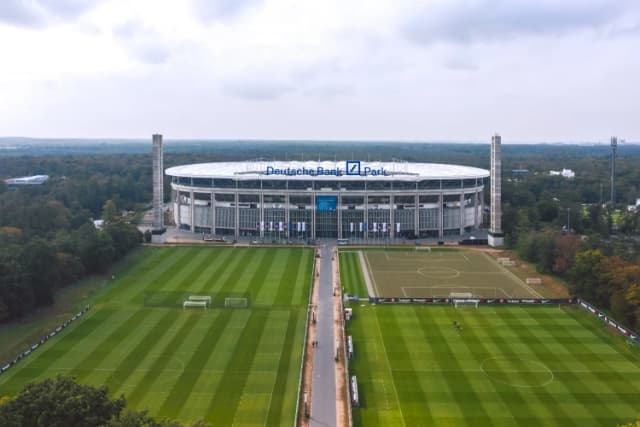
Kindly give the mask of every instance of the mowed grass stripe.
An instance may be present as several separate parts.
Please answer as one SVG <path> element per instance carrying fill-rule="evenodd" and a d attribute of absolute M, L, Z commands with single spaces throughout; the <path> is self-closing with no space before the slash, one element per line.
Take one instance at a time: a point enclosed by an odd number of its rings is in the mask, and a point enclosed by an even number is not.
<path fill-rule="evenodd" d="M 286 384 L 291 362 L 294 354 L 293 345 L 297 328 L 296 328 L 299 318 L 299 310 L 291 309 L 289 313 L 289 317 L 283 345 L 277 370 L 276 381 L 274 386 L 265 424 L 269 426 L 276 425 L 288 414 L 284 413 L 285 406 Z"/>
<path fill-rule="evenodd" d="M 247 266 L 241 276 L 237 277 L 238 281 L 232 286 L 227 287 L 227 292 L 232 292 L 235 294 L 242 294 L 248 291 L 251 295 L 250 306 L 256 306 L 262 300 L 260 296 L 263 289 L 269 288 L 263 284 L 269 282 L 269 273 L 277 259 L 274 252 L 262 250 L 254 250 L 253 261 L 251 267 Z"/>
<path fill-rule="evenodd" d="M 23 366 L 18 365 L 17 367 L 4 374 L 2 379 L 6 380 L 2 388 L 2 395 L 12 395 L 18 392 L 25 383 L 35 380 L 45 374 L 52 364 L 57 363 L 64 362 L 68 355 L 73 351 L 77 344 L 81 342 L 108 318 L 113 314 L 113 310 L 101 310 L 78 324 L 66 329 L 58 334 L 47 343 L 44 349 L 40 349 L 32 356 L 28 359 L 22 362 Z"/>
<path fill-rule="evenodd" d="M 302 255 L 302 251 L 289 251 L 285 252 L 287 256 L 286 263 L 283 274 L 282 274 L 278 283 L 277 292 L 274 299 L 274 305 L 283 306 L 291 306 L 293 302 L 293 285 L 297 277 L 301 262 Z"/>
<path fill-rule="evenodd" d="M 589 358 L 597 360 L 602 368 L 596 369 L 591 368 L 588 374 L 579 373 L 578 375 L 583 382 L 587 382 L 591 385 L 588 389 L 589 392 L 599 397 L 598 402 L 605 408 L 609 410 L 609 417 L 614 423 L 622 421 L 616 411 L 610 408 L 608 404 L 605 400 L 609 395 L 614 394 L 628 405 L 628 411 L 632 412 L 637 409 L 640 396 L 640 382 L 629 381 L 630 377 L 610 368 L 607 363 L 598 352 L 593 352 L 594 355 Z M 550 327 L 555 331 L 564 331 L 561 343 L 566 346 L 570 346 L 575 355 L 583 355 L 590 350 L 579 338 L 574 337 L 574 333 L 573 329 L 557 321 L 558 317 L 549 315 L 548 319 L 550 323 Z M 606 347 L 611 337 L 603 342 L 599 345 Z M 635 373 L 636 378 L 640 378 L 638 370 L 636 368 Z M 579 364 L 582 360 L 576 360 Z M 634 367 L 638 368 L 637 363 Z"/>
<path fill-rule="evenodd" d="M 125 270 L 117 273 L 117 277 L 114 283 L 110 285 L 98 301 L 103 303 L 112 300 L 120 300 L 125 301 L 128 295 L 135 294 L 138 290 L 136 284 L 143 278 L 156 273 L 158 265 L 162 264 L 168 258 L 175 254 L 175 251 L 168 248 L 154 248 L 146 247 L 140 249 L 150 254 L 139 263 L 131 265 Z"/>
<path fill-rule="evenodd" d="M 294 277 L 294 281 L 290 285 L 294 287 L 291 304 L 298 306 L 307 306 L 308 303 L 312 277 L 313 251 L 308 249 L 300 250 L 302 257 L 300 261 L 301 266 L 298 270 L 298 274 Z"/>
<path fill-rule="evenodd" d="M 111 354 L 118 349 L 127 338 L 153 311 L 149 309 L 139 309 L 123 323 L 98 343 L 96 343 L 93 350 L 79 362 L 75 368 L 71 371 L 71 375 L 76 377 L 78 380 L 82 380 L 86 377 L 91 374 L 91 371 L 101 364 Z M 190 252 L 186 252 L 180 257 L 176 257 L 176 263 L 189 256 Z M 111 328 L 111 325 L 105 322 L 100 326 L 104 329 Z M 182 263 L 181 268 L 188 268 L 188 264 Z M 153 275 L 147 280 L 152 281 L 157 278 Z M 86 337 L 86 339 L 95 339 L 95 337 Z M 120 316 L 126 311 L 119 311 Z M 106 331 L 105 331 L 96 335 L 103 335 Z"/>
<path fill-rule="evenodd" d="M 424 411 L 424 404 L 428 401 L 418 377 L 413 370 L 413 355 L 403 335 L 397 316 L 404 315 L 403 311 L 394 310 L 388 312 L 380 321 L 382 336 L 388 353 L 395 356 L 390 359 L 391 373 L 399 399 L 399 404 L 402 408 L 403 419 L 407 426 L 432 426 L 434 421 L 429 411 Z"/>
<path fill-rule="evenodd" d="M 138 382 L 134 389 L 126 395 L 128 405 L 137 408 L 147 393 L 151 390 L 155 380 L 160 376 L 178 350 L 182 348 L 182 345 L 190 332 L 194 327 L 194 320 L 201 318 L 200 313 L 188 312 L 181 318 L 177 320 L 183 324 L 174 332 L 174 335 L 160 353 L 163 357 L 156 358 L 149 368 L 140 382 Z"/>
<path fill-rule="evenodd" d="M 226 367 L 217 389 L 210 402 L 207 420 L 216 425 L 232 425 L 236 410 L 243 391 L 256 353 L 250 349 L 255 348 L 255 343 L 259 340 L 265 327 L 269 311 L 265 310 L 254 310 L 242 332 L 229 363 Z"/>
<path fill-rule="evenodd" d="M 247 275 L 253 274 L 255 266 L 254 265 L 254 259 L 259 251 L 252 249 L 233 249 L 241 252 L 241 256 L 237 256 L 234 258 L 235 264 L 232 270 L 227 273 L 227 276 L 216 291 L 220 296 L 217 300 L 218 303 L 224 304 L 224 296 L 234 292 L 236 286 L 244 280 Z M 264 252 L 260 254 L 264 256 Z"/>
<path fill-rule="evenodd" d="M 216 318 L 206 333 L 202 338 L 199 345 L 193 352 L 185 368 L 172 388 L 170 393 L 163 403 L 158 412 L 159 416 L 174 419 L 176 418 L 187 400 L 194 385 L 202 373 L 210 354 L 213 350 L 223 334 L 231 319 L 233 310 L 221 310 L 216 313 Z"/>
<path fill-rule="evenodd" d="M 603 412 L 607 413 L 607 419 L 613 415 L 608 408 L 599 398 L 597 394 L 588 393 L 590 396 L 587 402 L 572 390 L 590 390 L 589 384 L 585 383 L 581 375 L 571 372 L 571 360 L 563 360 L 556 356 L 553 349 L 545 342 L 541 340 L 531 331 L 529 327 L 522 322 L 521 317 L 516 315 L 513 310 L 498 310 L 498 314 L 509 324 L 518 330 L 517 339 L 526 344 L 538 360 L 542 361 L 547 367 L 563 367 L 562 372 L 556 372 L 554 375 L 555 380 L 561 381 L 562 386 L 567 390 L 572 399 L 581 406 L 583 414 L 573 413 L 571 419 L 583 418 L 600 419 Z M 540 322 L 539 326 L 548 330 L 551 335 L 555 329 L 555 325 L 545 325 Z M 562 418 L 565 422 L 568 415 L 563 414 Z M 551 413 L 557 412 L 552 408 L 549 408 Z M 566 387 L 568 381 L 572 386 Z M 555 404 L 552 400 L 550 403 Z M 589 416 L 585 416 L 587 412 Z"/>
<path fill-rule="evenodd" d="M 423 330 L 430 332 L 430 339 L 433 340 L 433 345 L 438 346 L 440 351 L 433 352 L 439 366 L 449 366 L 453 365 L 453 371 L 448 374 L 449 382 L 469 391 L 463 394 L 456 392 L 452 390 L 451 395 L 455 398 L 455 403 L 463 412 L 469 409 L 470 404 L 475 406 L 474 411 L 475 416 L 473 418 L 477 425 L 491 426 L 491 418 L 485 409 L 481 404 L 468 402 L 479 402 L 481 397 L 474 389 L 462 367 L 459 362 L 455 352 L 451 349 L 449 342 L 443 334 L 439 327 L 429 329 L 429 324 L 434 322 L 427 320 L 427 316 L 419 314 L 419 307 L 413 307 L 416 316 Z"/>
<path fill-rule="evenodd" d="M 175 310 L 167 310 L 160 320 L 152 327 L 148 329 L 146 333 L 142 339 L 136 343 L 134 347 L 126 354 L 115 370 L 105 382 L 113 393 L 118 394 L 122 385 L 130 375 L 134 371 L 138 368 L 148 354 L 153 351 L 155 345 L 163 334 L 171 327 L 175 320 Z"/>
<path fill-rule="evenodd" d="M 531 425 L 544 425 L 544 418 L 535 409 L 535 402 L 531 401 L 530 396 L 523 390 L 494 382 L 483 372 L 479 372 L 478 376 L 482 385 L 488 385 L 489 391 L 477 391 L 483 397 L 477 404 L 490 403 L 495 407 L 494 399 L 500 399 L 501 409 L 509 418 L 508 424 L 512 425 L 516 424 L 524 427 Z M 444 314 L 448 320 L 446 324 L 451 325 L 462 317 L 463 329 L 458 333 L 460 340 L 467 348 L 466 354 L 471 355 L 474 361 L 473 366 L 482 367 L 484 362 L 498 353 L 489 350 L 487 344 L 492 340 L 488 337 L 481 339 L 476 333 L 472 323 L 476 317 L 473 312 L 466 315 L 462 309 L 457 314 L 451 310 L 444 310 Z M 510 349 L 508 344 L 504 339 L 497 342 L 493 342 L 500 355 L 510 354 L 510 357 L 522 357 Z M 498 328 L 493 328 L 491 336 L 497 336 L 505 332 L 513 332 L 506 324 Z M 482 307 L 482 310 L 492 310 L 492 307 Z M 477 425 L 470 415 L 471 425 Z M 487 317 L 489 313 L 483 313 L 483 317 Z M 513 376 L 519 376 L 514 371 Z M 532 411 L 526 410 L 532 407 Z"/>

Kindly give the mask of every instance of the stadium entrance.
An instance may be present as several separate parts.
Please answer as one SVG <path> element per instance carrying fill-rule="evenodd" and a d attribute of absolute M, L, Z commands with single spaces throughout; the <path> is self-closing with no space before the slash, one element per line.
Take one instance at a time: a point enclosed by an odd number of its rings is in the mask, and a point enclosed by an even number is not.
<path fill-rule="evenodd" d="M 337 196 L 333 195 L 318 195 L 316 198 L 316 238 L 338 238 L 338 228 L 337 201 Z"/>

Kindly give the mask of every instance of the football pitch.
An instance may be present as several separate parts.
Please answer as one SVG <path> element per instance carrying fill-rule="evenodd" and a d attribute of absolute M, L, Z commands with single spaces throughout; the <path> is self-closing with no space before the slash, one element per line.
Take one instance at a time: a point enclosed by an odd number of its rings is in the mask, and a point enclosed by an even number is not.
<path fill-rule="evenodd" d="M 403 251 L 361 251 L 358 256 L 366 266 L 377 297 L 447 298 L 452 293 L 469 293 L 476 298 L 542 298 L 539 294 L 511 272 L 484 253 L 476 251 L 437 250 L 429 251 L 423 250 Z"/>
<path fill-rule="evenodd" d="M 312 250 L 293 248 L 168 248 L 143 248 L 149 253 L 142 260 L 119 274 L 97 299 L 88 314 L 0 377 L 0 395 L 14 395 L 28 382 L 60 374 L 71 375 L 83 383 L 108 386 L 113 397 L 124 393 L 130 408 L 148 410 L 154 416 L 185 421 L 204 419 L 214 425 L 290 425 L 294 422 L 313 259 Z M 181 300 L 160 304 L 146 304 L 150 296 L 212 296 L 213 306 L 205 310 L 202 306 L 183 309 Z M 246 298 L 248 308 L 225 308 L 220 296 Z"/>
<path fill-rule="evenodd" d="M 350 375 L 357 375 L 361 407 L 353 408 L 354 426 L 379 426 L 605 426 L 610 427 L 635 420 L 640 413 L 640 357 L 637 350 L 628 346 L 621 337 L 611 335 L 598 320 L 575 307 L 482 306 L 478 308 L 456 309 L 450 306 L 363 305 L 353 307 L 353 319 L 347 323 L 348 334 L 353 336 L 354 356 L 350 363 Z M 454 327 L 454 322 L 460 322 L 461 328 Z"/>

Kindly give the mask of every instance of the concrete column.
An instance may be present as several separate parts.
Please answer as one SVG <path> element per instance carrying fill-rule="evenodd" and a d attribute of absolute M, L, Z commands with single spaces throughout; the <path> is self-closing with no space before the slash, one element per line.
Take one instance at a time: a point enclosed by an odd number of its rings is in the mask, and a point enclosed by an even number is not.
<path fill-rule="evenodd" d="M 464 224 L 466 216 L 465 214 L 464 197 L 464 191 L 463 191 L 460 196 L 460 210 L 459 214 L 460 218 L 460 235 L 464 234 L 464 230 L 465 224 Z"/>
<path fill-rule="evenodd" d="M 420 231 L 419 224 L 419 208 L 420 204 L 419 199 L 419 194 L 417 193 L 416 192 L 414 206 L 415 204 L 414 221 L 414 233 L 416 238 L 419 238 L 419 229 Z"/>
<path fill-rule="evenodd" d="M 390 222 L 389 227 L 390 225 L 389 235 L 390 239 L 394 239 L 395 237 L 395 203 L 394 201 L 395 197 L 394 195 L 390 195 L 390 200 L 389 198 L 390 206 Z"/>
<path fill-rule="evenodd" d="M 343 238 L 342 235 L 342 212 L 341 205 L 342 207 L 341 201 L 341 197 L 339 193 L 337 195 L 337 228 L 338 226 L 337 234 L 337 238 L 339 239 Z"/>
<path fill-rule="evenodd" d="M 264 194 L 261 192 L 259 196 L 259 201 L 260 205 L 259 212 L 259 228 L 260 238 L 263 239 L 264 237 L 264 229 L 263 225 L 264 221 Z"/>
<path fill-rule="evenodd" d="M 479 190 L 476 188 L 474 192 L 473 204 L 474 216 L 474 228 L 476 231 L 479 227 L 478 208 L 478 204 Z"/>
<path fill-rule="evenodd" d="M 439 195 L 439 230 L 438 235 L 441 240 L 444 236 L 444 231 L 443 233 L 444 227 L 444 194 L 441 192 Z"/>
<path fill-rule="evenodd" d="M 290 230 L 293 230 L 290 226 L 290 196 L 288 191 L 285 197 L 285 234 L 288 238 L 292 237 L 290 235 Z"/>
<path fill-rule="evenodd" d="M 194 200 L 194 194 L 193 190 L 190 190 L 189 195 L 190 193 L 190 222 L 191 220 L 190 228 L 191 232 L 195 232 L 195 223 L 194 218 L 195 220 L 194 205 L 195 207 Z"/>
<path fill-rule="evenodd" d="M 179 189 L 176 193 L 176 199 L 177 211 L 175 216 L 177 221 L 176 225 L 179 229 L 180 228 L 181 220 L 181 200 L 180 191 Z"/>
<path fill-rule="evenodd" d="M 363 237 L 367 240 L 368 240 L 369 234 L 369 229 L 368 208 L 368 193 L 365 192 L 364 201 L 364 205 L 365 209 L 364 214 L 364 222 L 366 225 L 363 230 Z"/>
<path fill-rule="evenodd" d="M 162 234 L 164 231 L 164 203 L 163 180 L 164 176 L 163 161 L 162 135 L 154 134 L 152 137 L 152 172 L 153 194 L 152 202 L 153 210 L 152 232 L 156 234 Z"/>
<path fill-rule="evenodd" d="M 234 221 L 235 225 L 234 229 L 234 233 L 236 240 L 239 238 L 239 202 L 238 204 L 239 199 L 239 195 L 237 191 L 236 191 L 234 195 L 235 201 L 235 217 Z"/>
<path fill-rule="evenodd" d="M 490 215 L 489 246 L 502 246 L 504 241 L 504 234 L 501 227 L 501 140 L 501 136 L 497 134 L 492 137 L 491 148 L 491 163 L 490 174 L 491 198 Z"/>
<path fill-rule="evenodd" d="M 312 194 L 312 224 L 308 225 L 311 227 L 311 238 L 316 240 L 316 194 L 314 191 Z"/>
<path fill-rule="evenodd" d="M 211 213 L 210 211 L 211 219 L 211 225 L 212 223 L 211 230 L 211 234 L 215 236 L 216 224 L 215 199 L 215 193 L 211 191 Z"/>

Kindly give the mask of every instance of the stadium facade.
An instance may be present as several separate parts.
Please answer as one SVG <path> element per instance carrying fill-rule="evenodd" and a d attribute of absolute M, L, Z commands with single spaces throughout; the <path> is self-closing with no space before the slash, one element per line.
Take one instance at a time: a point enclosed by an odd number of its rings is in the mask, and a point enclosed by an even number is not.
<path fill-rule="evenodd" d="M 169 168 L 165 172 L 171 179 L 173 214 L 176 226 L 184 230 L 211 235 L 271 239 L 305 239 L 328 238 L 348 239 L 441 238 L 445 236 L 457 236 L 477 230 L 482 222 L 484 183 L 490 171 L 472 167 L 443 164 L 347 161 L 285 162 L 280 161 L 226 162 L 183 165 Z"/>

